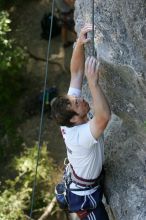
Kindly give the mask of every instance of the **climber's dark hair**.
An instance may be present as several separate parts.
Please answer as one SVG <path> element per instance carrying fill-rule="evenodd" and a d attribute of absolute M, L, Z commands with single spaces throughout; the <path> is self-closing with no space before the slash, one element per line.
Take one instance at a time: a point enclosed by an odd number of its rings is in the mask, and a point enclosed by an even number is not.
<path fill-rule="evenodd" d="M 78 114 L 74 111 L 70 109 L 71 102 L 70 101 L 67 96 L 68 95 L 62 95 L 64 96 L 59 96 L 53 99 L 55 100 L 52 100 L 51 107 L 51 112 L 52 118 L 56 121 L 58 125 L 62 126 L 73 127 L 74 125 L 74 123 L 70 122 L 70 119 L 75 115 L 76 115 Z"/>

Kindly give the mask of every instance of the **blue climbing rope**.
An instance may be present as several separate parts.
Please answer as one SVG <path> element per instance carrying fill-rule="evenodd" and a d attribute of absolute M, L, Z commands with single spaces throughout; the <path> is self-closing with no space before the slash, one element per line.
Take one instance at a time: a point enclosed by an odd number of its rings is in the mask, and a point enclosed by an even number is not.
<path fill-rule="evenodd" d="M 45 74 L 44 84 L 43 95 L 43 99 L 41 111 L 40 124 L 39 128 L 38 143 L 38 150 L 37 154 L 36 163 L 35 175 L 34 180 L 32 193 L 31 200 L 30 217 L 31 219 L 33 210 L 34 202 L 35 192 L 37 180 L 37 176 L 38 164 L 40 155 L 41 143 L 42 130 L 43 124 L 44 113 L 45 99 L 46 88 L 48 76 L 48 63 L 50 52 L 51 37 L 52 31 L 53 22 L 54 8 L 54 0 L 52 2 L 51 16 L 52 14 L 51 19 L 50 31 L 49 36 L 48 43 L 46 63 Z"/>

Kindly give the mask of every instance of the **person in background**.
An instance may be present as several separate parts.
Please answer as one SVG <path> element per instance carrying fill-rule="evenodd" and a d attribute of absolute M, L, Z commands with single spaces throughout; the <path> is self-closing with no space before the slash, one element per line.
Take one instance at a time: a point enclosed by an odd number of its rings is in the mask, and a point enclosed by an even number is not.
<path fill-rule="evenodd" d="M 74 29 L 74 23 L 73 16 L 74 8 L 74 4 L 75 0 L 55 0 L 55 2 L 56 6 L 59 11 L 61 15 L 60 14 L 61 24 L 61 36 L 64 49 L 65 48 L 70 46 L 74 43 L 70 41 L 68 39 L 68 31 L 74 32 L 72 33 L 76 36 Z"/>

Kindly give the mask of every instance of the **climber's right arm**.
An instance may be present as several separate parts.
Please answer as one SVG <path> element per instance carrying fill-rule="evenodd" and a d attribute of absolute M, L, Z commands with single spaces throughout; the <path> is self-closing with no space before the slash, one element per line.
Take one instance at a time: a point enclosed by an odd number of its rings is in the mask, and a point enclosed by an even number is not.
<path fill-rule="evenodd" d="M 85 25 L 81 30 L 81 31 L 78 38 L 76 42 L 75 48 L 74 48 L 71 60 L 71 67 L 70 65 L 71 76 L 70 87 L 77 88 L 77 89 L 81 89 L 83 79 L 84 71 L 85 60 L 84 55 L 84 44 L 85 44 L 91 40 L 88 38 L 87 37 L 87 33 L 92 30 L 92 26 L 90 25 Z"/>

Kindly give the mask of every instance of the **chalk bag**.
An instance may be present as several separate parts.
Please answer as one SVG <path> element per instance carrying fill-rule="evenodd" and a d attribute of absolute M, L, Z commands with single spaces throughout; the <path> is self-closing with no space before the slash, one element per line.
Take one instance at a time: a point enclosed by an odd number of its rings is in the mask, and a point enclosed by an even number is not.
<path fill-rule="evenodd" d="M 56 198 L 60 208 L 63 209 L 67 209 L 68 207 L 68 205 L 66 197 L 66 189 L 65 184 L 66 183 L 62 182 L 58 184 L 57 184 L 55 188 L 55 192 Z"/>

